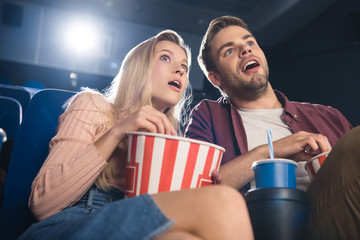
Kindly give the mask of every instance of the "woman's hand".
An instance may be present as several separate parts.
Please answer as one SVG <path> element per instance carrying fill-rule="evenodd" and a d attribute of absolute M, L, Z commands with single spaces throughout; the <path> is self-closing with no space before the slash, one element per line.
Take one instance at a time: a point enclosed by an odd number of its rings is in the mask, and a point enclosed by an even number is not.
<path fill-rule="evenodd" d="M 96 140 L 94 144 L 104 159 L 108 160 L 120 142 L 124 141 L 127 137 L 127 132 L 134 131 L 144 131 L 154 133 L 167 134 L 176 135 L 176 131 L 164 113 L 158 111 L 150 106 L 143 106 L 138 110 L 133 113 L 116 124 L 97 140 Z"/>
<path fill-rule="evenodd" d="M 149 105 L 141 107 L 141 108 L 122 120 L 114 126 L 119 134 L 120 138 L 120 142 L 126 138 L 126 132 L 135 131 L 141 131 L 153 133 L 167 134 L 172 135 L 176 135 L 176 131 L 164 113 L 160 112 Z"/>
<path fill-rule="evenodd" d="M 215 184 L 222 184 L 222 178 L 217 170 L 213 170 L 211 173 L 212 183 Z"/>

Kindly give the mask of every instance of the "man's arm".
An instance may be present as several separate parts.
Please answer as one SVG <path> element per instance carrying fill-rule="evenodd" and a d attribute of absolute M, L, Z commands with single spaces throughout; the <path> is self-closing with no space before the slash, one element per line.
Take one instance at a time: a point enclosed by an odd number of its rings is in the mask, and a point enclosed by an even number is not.
<path fill-rule="evenodd" d="M 218 173 L 215 172 L 213 176 L 215 183 L 219 183 L 228 185 L 240 190 L 242 188 L 249 182 L 254 178 L 254 173 L 251 169 L 253 162 L 257 160 L 269 158 L 269 153 L 268 149 L 266 145 L 262 145 L 257 147 L 245 154 L 239 156 L 228 162 L 220 167 L 220 169 Z"/>
<path fill-rule="evenodd" d="M 296 161 L 307 161 L 316 154 L 313 153 L 320 149 L 321 152 L 326 152 L 331 150 L 330 144 L 327 138 L 320 134 L 309 133 L 304 131 L 299 132 L 278 140 L 273 143 L 274 151 L 274 158 L 284 158 Z M 255 161 L 269 158 L 269 150 L 267 145 L 260 145 L 247 153 L 239 156 L 221 166 L 220 171 L 213 176 L 215 178 L 215 182 L 225 184 L 240 189 L 246 184 L 254 178 L 254 174 L 251 168 L 252 163 Z"/>
<path fill-rule="evenodd" d="M 188 137 L 216 144 L 224 147 L 226 151 L 223 155 L 228 154 L 223 161 L 226 160 L 221 166 L 219 172 L 214 174 L 215 182 L 226 184 L 234 187 L 240 189 L 253 179 L 254 175 L 251 166 L 254 161 L 269 158 L 269 150 L 266 144 L 257 147 L 245 154 L 236 153 L 235 146 L 237 145 L 236 140 L 233 136 L 233 128 L 225 125 L 230 122 L 227 116 L 228 112 L 224 110 L 223 106 L 218 103 L 210 101 L 204 101 L 195 107 L 191 114 L 189 124 L 186 129 L 184 135 Z M 327 138 L 321 134 L 317 134 L 301 131 L 294 134 L 274 142 L 274 157 L 291 159 L 297 161 L 306 161 L 312 157 L 314 152 L 319 149 L 323 152 L 332 150 Z"/>

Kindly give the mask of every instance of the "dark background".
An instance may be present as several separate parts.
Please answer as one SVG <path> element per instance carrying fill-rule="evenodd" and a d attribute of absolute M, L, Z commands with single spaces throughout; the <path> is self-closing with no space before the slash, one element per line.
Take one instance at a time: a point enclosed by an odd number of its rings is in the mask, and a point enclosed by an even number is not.
<path fill-rule="evenodd" d="M 270 81 L 273 87 L 283 92 L 292 100 L 330 105 L 340 110 L 354 126 L 360 124 L 360 113 L 359 109 L 360 97 L 359 91 L 360 85 L 360 0 L 197 0 L 186 0 L 182 1 L 168 0 L 59 0 L 8 1 L 0 0 L 0 82 L 15 85 L 23 85 L 28 80 L 34 80 L 42 83 L 45 87 L 77 90 L 82 86 L 87 86 L 101 90 L 105 88 L 116 74 L 127 51 L 147 38 L 166 28 L 172 29 L 180 33 L 191 47 L 193 54 L 193 65 L 190 77 L 195 93 L 195 102 L 204 97 L 216 98 L 218 94 L 216 90 L 210 85 L 197 66 L 196 57 L 202 36 L 205 32 L 209 21 L 218 16 L 230 14 L 243 18 L 247 22 L 267 57 L 270 69 Z M 59 46 L 63 43 L 62 24 L 76 16 L 90 16 L 96 18 L 96 24 L 100 24 L 102 40 L 101 51 L 96 55 L 81 56 L 69 53 Z M 70 78 L 70 73 L 77 73 L 76 80 Z"/>

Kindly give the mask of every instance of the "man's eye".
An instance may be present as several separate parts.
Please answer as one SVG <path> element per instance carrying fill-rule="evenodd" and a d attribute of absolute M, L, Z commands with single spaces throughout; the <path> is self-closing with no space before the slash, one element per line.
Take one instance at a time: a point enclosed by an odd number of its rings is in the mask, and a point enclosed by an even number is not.
<path fill-rule="evenodd" d="M 254 46 L 256 44 L 252 41 L 249 41 L 248 44 L 250 46 Z"/>
<path fill-rule="evenodd" d="M 225 56 L 233 53 L 234 51 L 234 49 L 227 49 L 225 52 Z"/>

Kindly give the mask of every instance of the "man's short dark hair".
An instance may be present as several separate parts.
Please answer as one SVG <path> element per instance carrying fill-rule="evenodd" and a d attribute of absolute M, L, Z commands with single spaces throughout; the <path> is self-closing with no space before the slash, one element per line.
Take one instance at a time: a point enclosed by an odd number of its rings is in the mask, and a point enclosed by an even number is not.
<path fill-rule="evenodd" d="M 219 31 L 229 26 L 239 26 L 249 31 L 247 24 L 241 19 L 237 17 L 231 16 L 222 16 L 215 19 L 211 21 L 207 30 L 202 40 L 198 57 L 198 62 L 204 74 L 207 76 L 209 71 L 216 71 L 216 66 L 212 57 L 210 53 L 211 49 L 210 44 L 213 39 Z"/>

